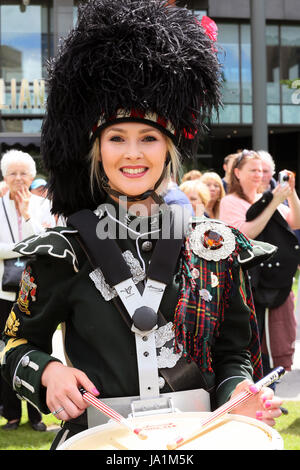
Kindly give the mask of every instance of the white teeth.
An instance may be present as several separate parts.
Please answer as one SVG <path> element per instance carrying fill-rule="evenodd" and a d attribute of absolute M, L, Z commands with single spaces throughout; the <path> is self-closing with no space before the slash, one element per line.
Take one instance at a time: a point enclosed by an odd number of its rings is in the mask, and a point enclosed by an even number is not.
<path fill-rule="evenodd" d="M 142 173 L 147 169 L 145 168 L 139 168 L 135 169 L 129 168 L 122 168 L 122 172 L 130 174 L 137 174 Z"/>

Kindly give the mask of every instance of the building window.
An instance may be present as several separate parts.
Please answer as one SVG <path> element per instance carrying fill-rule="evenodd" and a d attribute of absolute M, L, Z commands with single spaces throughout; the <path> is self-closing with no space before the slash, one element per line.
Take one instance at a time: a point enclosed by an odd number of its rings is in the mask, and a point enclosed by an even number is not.
<path fill-rule="evenodd" d="M 46 62 L 53 53 L 53 36 L 50 25 L 50 15 L 53 1 L 42 0 L 38 1 L 32 0 L 25 2 L 23 0 L 13 1 L 0 1 L 0 92 L 1 132 L 39 132 L 44 109 L 46 94 L 45 82 L 46 76 Z"/>
<path fill-rule="evenodd" d="M 296 93 L 300 93 L 282 82 L 288 80 L 298 82 L 300 78 L 300 26 L 290 25 L 266 25 L 267 86 L 267 119 L 269 124 L 300 124 L 300 111 L 299 100 L 292 100 Z M 223 66 L 223 76 L 224 80 L 222 93 L 224 105 L 224 109 L 220 111 L 218 123 L 222 123 L 252 124 L 252 75 L 251 52 L 251 33 L 250 24 L 239 23 L 218 23 L 219 32 L 218 41 L 220 47 L 219 56 L 220 61 Z"/>

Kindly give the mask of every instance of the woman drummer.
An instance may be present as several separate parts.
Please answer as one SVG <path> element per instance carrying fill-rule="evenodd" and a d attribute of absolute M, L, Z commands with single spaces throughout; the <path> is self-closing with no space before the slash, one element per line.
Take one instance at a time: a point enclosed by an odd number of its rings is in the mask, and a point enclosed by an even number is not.
<path fill-rule="evenodd" d="M 213 43 L 190 11 L 172 6 L 158 0 L 92 0 L 80 7 L 78 24 L 65 41 L 50 68 L 47 113 L 42 130 L 43 154 L 50 178 L 49 190 L 54 212 L 68 217 L 68 225 L 19 243 L 16 249 L 23 254 L 34 254 L 35 258 L 24 272 L 19 295 L 5 327 L 5 348 L 2 354 L 3 373 L 22 397 L 32 402 L 44 413 L 52 412 L 65 423 L 53 445 L 87 428 L 87 405 L 79 390 L 80 386 L 101 398 L 138 397 L 144 399 L 189 389 L 207 390 L 213 407 L 219 406 L 261 376 L 261 367 L 257 331 L 246 269 L 248 260 L 258 258 L 254 248 L 240 232 L 217 222 L 201 222 L 195 227 L 187 226 L 183 212 L 164 206 L 160 193 L 171 170 L 174 176 L 179 159 L 192 154 L 202 130 L 204 120 L 219 103 L 219 68 Z M 237 412 L 261 419 L 271 425 L 280 414 L 280 401 L 270 389 L 265 389 Z M 65 322 L 65 344 L 68 366 L 51 355 L 51 338 L 58 324 Z M 169 376 L 180 366 L 183 371 L 173 383 Z"/>

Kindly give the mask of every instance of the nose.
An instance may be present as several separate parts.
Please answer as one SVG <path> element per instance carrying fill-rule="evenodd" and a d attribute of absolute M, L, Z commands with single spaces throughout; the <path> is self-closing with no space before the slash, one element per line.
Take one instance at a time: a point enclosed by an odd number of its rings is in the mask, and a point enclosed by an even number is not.
<path fill-rule="evenodd" d="M 138 144 L 135 140 L 128 142 L 128 144 L 125 149 L 124 154 L 125 158 L 132 159 L 139 158 L 143 157 L 143 154 Z"/>

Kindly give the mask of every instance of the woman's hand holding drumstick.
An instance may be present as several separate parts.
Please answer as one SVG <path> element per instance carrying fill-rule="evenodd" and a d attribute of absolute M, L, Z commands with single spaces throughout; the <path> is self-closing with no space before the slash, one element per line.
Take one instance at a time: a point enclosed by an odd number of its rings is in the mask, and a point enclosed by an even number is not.
<path fill-rule="evenodd" d="M 78 388 L 82 386 L 96 397 L 99 393 L 94 384 L 89 379 L 85 373 L 78 369 L 67 366 L 57 361 L 51 361 L 45 368 L 41 378 L 42 384 L 47 388 L 46 399 L 47 405 L 51 412 L 59 419 L 63 421 L 67 421 L 81 415 L 89 405 L 83 398 Z"/>
<path fill-rule="evenodd" d="M 132 432 L 141 439 L 147 439 L 147 435 L 139 428 L 133 427 L 127 419 L 111 408 L 102 401 L 96 398 L 90 393 L 86 391 L 82 386 L 79 390 L 83 397 L 86 401 L 97 409 L 102 413 L 116 422 L 124 426 Z"/>
<path fill-rule="evenodd" d="M 273 371 L 257 383 L 253 384 L 248 383 L 248 387 L 241 392 L 241 388 L 245 388 L 245 381 L 238 385 L 243 387 L 238 387 L 228 402 L 218 408 L 205 419 L 200 425 L 199 429 L 186 436 L 180 436 L 173 441 L 167 444 L 167 449 L 172 450 L 176 449 L 186 443 L 195 439 L 205 432 L 210 425 L 233 410 L 237 413 L 244 415 L 253 417 L 253 405 L 248 410 L 243 406 L 251 399 L 255 398 L 254 407 L 257 410 L 258 405 L 257 400 L 264 402 L 264 406 L 268 415 L 264 420 L 262 414 L 260 415 L 256 414 L 257 419 L 263 419 L 266 423 L 269 419 L 271 425 L 274 421 L 274 417 L 277 417 L 281 415 L 280 406 L 283 400 L 276 398 L 274 403 L 272 404 L 273 391 L 268 388 L 269 397 L 268 401 L 267 391 L 263 388 L 278 380 L 283 375 L 285 371 L 283 367 L 278 367 Z M 260 395 L 265 393 L 266 400 Z M 271 411 L 275 409 L 276 416 L 273 416 L 274 412 Z M 266 406 L 269 401 L 270 406 Z M 263 413 L 261 410 L 257 413 Z"/>

